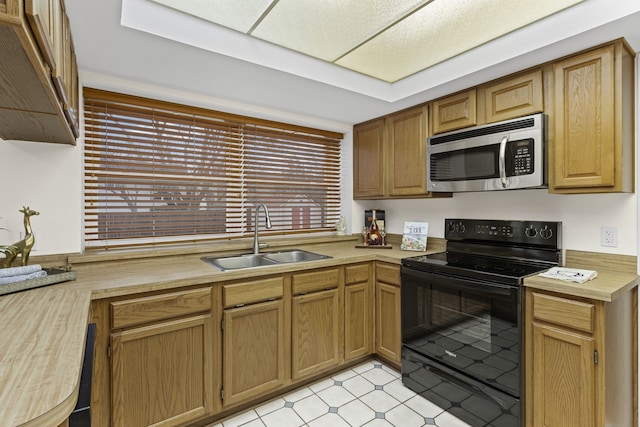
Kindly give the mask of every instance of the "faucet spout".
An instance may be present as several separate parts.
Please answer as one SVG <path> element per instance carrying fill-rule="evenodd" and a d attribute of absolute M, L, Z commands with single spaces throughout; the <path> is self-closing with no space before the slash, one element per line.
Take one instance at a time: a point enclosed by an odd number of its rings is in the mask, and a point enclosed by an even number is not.
<path fill-rule="evenodd" d="M 255 208 L 255 218 L 254 231 L 253 254 L 259 254 L 260 245 L 259 244 L 259 225 L 258 227 L 259 212 L 260 208 L 263 208 L 265 215 L 266 228 L 271 230 L 272 226 L 268 209 L 265 204 L 261 203 Z"/>

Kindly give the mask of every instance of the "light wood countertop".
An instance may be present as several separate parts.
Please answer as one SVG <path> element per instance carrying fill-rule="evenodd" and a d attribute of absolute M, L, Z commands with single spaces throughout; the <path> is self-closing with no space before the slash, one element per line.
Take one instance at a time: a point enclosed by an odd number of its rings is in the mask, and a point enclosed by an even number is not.
<path fill-rule="evenodd" d="M 91 292 L 59 288 L 52 286 L 8 295 L 0 297 L 0 377 L 0 396 L 1 408 L 0 423 L 4 426 L 57 426 L 66 420 L 76 405 L 90 308 Z"/>

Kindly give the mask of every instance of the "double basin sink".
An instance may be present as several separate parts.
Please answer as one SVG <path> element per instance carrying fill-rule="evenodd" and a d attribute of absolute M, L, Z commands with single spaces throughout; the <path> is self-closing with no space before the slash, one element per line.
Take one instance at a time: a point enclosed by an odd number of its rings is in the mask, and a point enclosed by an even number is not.
<path fill-rule="evenodd" d="M 306 262 L 333 258 L 329 256 L 301 250 L 286 250 L 288 251 L 268 252 L 256 254 L 248 254 L 231 256 L 215 257 L 203 257 L 202 260 L 219 269 L 224 271 L 229 270 L 266 266 L 290 263 Z"/>

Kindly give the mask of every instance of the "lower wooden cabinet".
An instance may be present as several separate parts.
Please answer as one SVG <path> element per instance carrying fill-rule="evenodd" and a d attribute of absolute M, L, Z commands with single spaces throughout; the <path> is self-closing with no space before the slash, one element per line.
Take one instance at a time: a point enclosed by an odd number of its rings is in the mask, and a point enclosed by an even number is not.
<path fill-rule="evenodd" d="M 633 353 L 634 316 L 637 310 L 635 290 L 632 296 L 622 297 L 610 303 L 527 289 L 526 294 L 526 367 L 525 382 L 526 392 L 525 415 L 526 427 L 633 427 L 635 384 L 631 374 L 634 370 Z"/>
<path fill-rule="evenodd" d="M 400 305 L 401 298 L 400 289 L 400 266 L 391 264 L 380 263 L 376 263 L 375 284 L 375 353 L 395 363 L 399 366 L 401 361 L 401 328 Z"/>
<path fill-rule="evenodd" d="M 282 386 L 286 380 L 285 369 L 285 314 L 283 298 L 284 294 L 284 279 L 280 276 L 265 278 L 222 285 L 223 319 L 221 327 L 222 335 L 222 387 L 221 396 L 224 408 L 257 398 Z"/>
<path fill-rule="evenodd" d="M 305 295 L 300 295 L 292 297 L 292 380 L 296 380 L 316 374 L 340 364 L 340 313 L 338 288 L 328 290 L 316 292 Z"/>
<path fill-rule="evenodd" d="M 111 425 L 124 427 L 161 426 L 180 426 L 213 414 L 213 380 L 214 376 L 213 335 L 211 308 L 211 288 L 138 298 L 111 303 L 112 332 L 110 338 L 111 368 Z"/>
<path fill-rule="evenodd" d="M 371 262 L 345 267 L 344 310 L 344 356 L 347 361 L 368 355 L 373 353 L 373 271 Z"/>

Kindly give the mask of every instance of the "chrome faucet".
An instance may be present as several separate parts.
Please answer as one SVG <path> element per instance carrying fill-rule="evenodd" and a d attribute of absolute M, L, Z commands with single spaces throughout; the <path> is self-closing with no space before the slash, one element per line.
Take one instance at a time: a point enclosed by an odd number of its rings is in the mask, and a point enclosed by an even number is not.
<path fill-rule="evenodd" d="M 272 224 L 270 218 L 268 209 L 265 204 L 260 203 L 255 209 L 255 217 L 254 232 L 253 253 L 258 255 L 260 247 L 258 239 L 258 229 L 259 209 L 262 207 L 265 213 L 266 226 L 267 230 L 272 228 Z"/>

